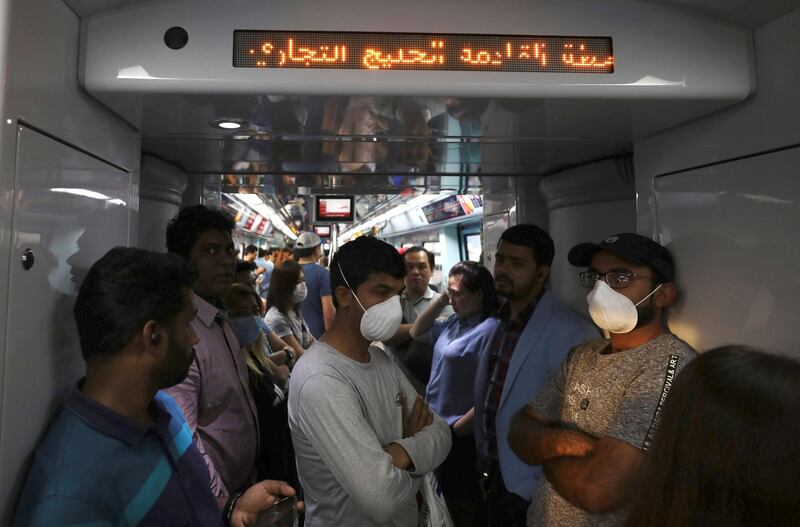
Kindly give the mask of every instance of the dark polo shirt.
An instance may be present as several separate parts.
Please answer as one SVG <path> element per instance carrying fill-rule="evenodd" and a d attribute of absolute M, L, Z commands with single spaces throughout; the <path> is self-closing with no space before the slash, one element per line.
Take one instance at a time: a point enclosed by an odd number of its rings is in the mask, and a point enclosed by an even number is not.
<path fill-rule="evenodd" d="M 191 433 L 178 406 L 170 396 L 163 392 L 157 394 L 150 408 L 153 424 L 144 425 L 131 420 L 99 404 L 76 389 L 71 394 L 37 450 L 18 505 L 15 526 L 79 525 L 84 526 L 196 526 L 221 527 L 223 523 L 221 512 L 210 489 L 208 468 L 193 442 Z"/>

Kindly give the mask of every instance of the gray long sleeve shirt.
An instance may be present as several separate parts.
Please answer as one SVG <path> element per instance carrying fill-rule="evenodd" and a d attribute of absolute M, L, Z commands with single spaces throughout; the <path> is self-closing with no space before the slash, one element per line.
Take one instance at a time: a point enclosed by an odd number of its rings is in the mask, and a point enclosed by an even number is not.
<path fill-rule="evenodd" d="M 323 342 L 315 342 L 303 356 L 293 370 L 289 396 L 289 420 L 301 483 L 305 492 L 306 527 L 334 526 L 339 527 L 414 527 L 418 519 L 416 496 L 421 484 L 420 477 L 438 467 L 448 454 L 451 444 L 450 432 L 446 423 L 436 414 L 433 423 L 412 437 L 404 438 L 400 394 L 405 395 L 409 412 L 417 394 L 404 375 L 382 349 L 370 347 L 370 363 L 360 363 L 345 356 Z M 400 444 L 412 459 L 415 468 L 411 472 L 396 468 L 383 448 L 392 442 Z"/>

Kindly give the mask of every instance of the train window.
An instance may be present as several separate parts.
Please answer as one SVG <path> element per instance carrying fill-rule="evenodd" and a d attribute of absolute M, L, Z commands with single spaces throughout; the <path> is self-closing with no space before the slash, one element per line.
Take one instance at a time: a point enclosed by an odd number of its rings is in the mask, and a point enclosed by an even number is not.
<path fill-rule="evenodd" d="M 471 223 L 463 224 L 458 226 L 458 231 L 459 255 L 461 260 L 466 260 L 483 263 L 481 260 L 483 251 L 481 229 L 482 231 L 482 222 L 475 223 Z"/>
<path fill-rule="evenodd" d="M 465 259 L 476 262 L 480 262 L 482 254 L 482 245 L 480 232 L 475 234 L 464 234 L 463 246 L 465 251 Z"/>

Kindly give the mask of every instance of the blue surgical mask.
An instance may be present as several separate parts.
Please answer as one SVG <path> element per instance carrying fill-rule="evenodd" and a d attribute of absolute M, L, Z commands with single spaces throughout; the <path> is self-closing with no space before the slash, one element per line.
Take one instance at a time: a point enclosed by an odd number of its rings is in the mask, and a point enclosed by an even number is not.
<path fill-rule="evenodd" d="M 261 330 L 258 321 L 260 317 L 252 315 L 250 316 L 241 317 L 231 319 L 240 346 L 244 347 L 253 343 L 257 340 Z"/>
<path fill-rule="evenodd" d="M 258 316 L 255 316 L 256 320 L 259 327 L 264 334 L 265 336 L 269 334 L 271 330 L 268 325 L 264 319 Z"/>

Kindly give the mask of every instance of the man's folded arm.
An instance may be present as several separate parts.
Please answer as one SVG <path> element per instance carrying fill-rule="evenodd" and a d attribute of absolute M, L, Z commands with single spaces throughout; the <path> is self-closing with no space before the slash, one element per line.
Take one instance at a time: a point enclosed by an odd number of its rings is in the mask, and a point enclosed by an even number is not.
<path fill-rule="evenodd" d="M 390 454 L 385 451 L 370 425 L 365 419 L 356 395 L 348 384 L 332 376 L 316 375 L 307 380 L 299 390 L 297 424 L 337 480 L 362 511 L 377 523 L 387 522 L 410 499 L 414 499 L 421 483 L 407 471 L 396 467 Z"/>
<path fill-rule="evenodd" d="M 558 457 L 545 462 L 543 466 L 545 475 L 558 493 L 569 502 L 592 513 L 602 513 L 614 510 L 622 506 L 630 499 L 639 469 L 644 456 L 644 451 L 618 439 L 605 436 L 596 441 L 594 450 L 585 457 Z"/>

